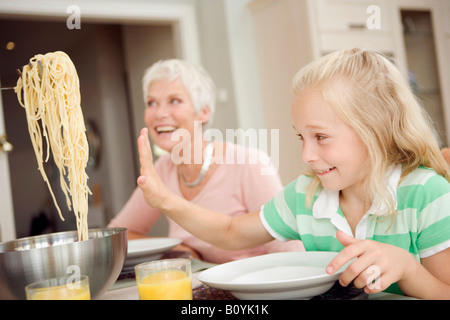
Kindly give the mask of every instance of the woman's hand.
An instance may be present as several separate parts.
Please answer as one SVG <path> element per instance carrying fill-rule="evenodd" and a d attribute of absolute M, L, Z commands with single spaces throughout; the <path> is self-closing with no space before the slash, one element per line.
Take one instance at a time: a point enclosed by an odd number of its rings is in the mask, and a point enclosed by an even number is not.
<path fill-rule="evenodd" d="M 144 195 L 145 199 L 150 206 L 160 209 L 165 200 L 171 193 L 166 187 L 160 179 L 154 168 L 153 163 L 151 148 L 148 136 L 148 129 L 144 127 L 141 131 L 138 141 L 139 158 L 141 166 L 140 172 L 141 176 L 137 178 L 137 183 Z"/>
<path fill-rule="evenodd" d="M 189 258 L 192 259 L 196 259 L 201 260 L 201 256 L 197 251 L 190 247 L 182 243 L 178 245 L 171 249 L 171 251 L 181 251 L 189 253 Z"/>
<path fill-rule="evenodd" d="M 345 248 L 330 262 L 326 269 L 327 273 L 331 274 L 353 259 L 341 276 L 339 281 L 342 286 L 346 286 L 352 281 L 356 288 L 364 288 L 366 293 L 377 293 L 386 289 L 393 283 L 401 281 L 414 281 L 413 276 L 415 270 L 420 264 L 410 253 L 403 249 L 392 245 L 370 240 L 359 240 L 347 235 L 343 231 L 338 231 L 336 237 Z"/>
<path fill-rule="evenodd" d="M 165 214 L 183 228 L 196 237 L 215 246 L 227 250 L 238 250 L 256 246 L 270 241 L 274 239 L 267 231 L 264 227 L 259 217 L 259 211 L 234 217 L 214 211 L 208 208 L 201 207 L 189 201 L 170 192 L 162 182 L 158 176 L 153 166 L 151 150 L 148 136 L 147 129 L 143 129 L 138 139 L 139 157 L 141 165 L 141 175 L 137 180 L 138 185 L 142 191 L 145 199 L 149 205 L 158 209 Z"/>

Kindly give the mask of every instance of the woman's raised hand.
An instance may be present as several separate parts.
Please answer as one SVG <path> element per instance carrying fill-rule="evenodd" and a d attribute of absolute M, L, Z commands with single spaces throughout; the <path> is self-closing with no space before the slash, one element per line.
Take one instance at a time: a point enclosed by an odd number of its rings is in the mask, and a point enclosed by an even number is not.
<path fill-rule="evenodd" d="M 166 197 L 171 193 L 162 182 L 157 174 L 153 165 L 152 153 L 148 135 L 148 129 L 144 127 L 141 131 L 138 141 L 139 158 L 141 167 L 140 171 L 140 175 L 137 180 L 138 185 L 142 191 L 145 199 L 150 206 L 157 208 L 161 208 L 161 206 L 164 202 Z"/>

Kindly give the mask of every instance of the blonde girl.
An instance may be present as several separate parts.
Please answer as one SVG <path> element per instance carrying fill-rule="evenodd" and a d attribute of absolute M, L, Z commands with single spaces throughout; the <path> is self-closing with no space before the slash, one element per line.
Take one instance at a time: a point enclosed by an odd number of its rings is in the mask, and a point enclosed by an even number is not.
<path fill-rule="evenodd" d="M 158 208 L 189 231 L 206 241 L 229 250 L 253 246 L 275 239 L 284 240 L 294 239 L 302 240 L 306 250 L 340 252 L 327 266 L 326 271 L 331 274 L 348 262 L 354 259 L 340 277 L 340 283 L 345 286 L 351 282 L 368 293 L 388 291 L 426 299 L 450 299 L 450 269 L 442 266 L 450 265 L 450 181 L 449 168 L 442 156 L 430 121 L 410 90 L 407 83 L 392 63 L 378 53 L 360 49 L 353 49 L 333 53 L 314 62 L 302 69 L 294 78 L 294 98 L 291 110 L 293 126 L 301 141 L 302 160 L 309 165 L 309 173 L 301 175 L 274 198 L 263 206 L 260 211 L 233 218 L 200 208 L 171 194 L 159 180 L 153 169 L 149 145 L 145 128 L 138 140 L 142 174 L 137 180 L 148 204 Z"/>

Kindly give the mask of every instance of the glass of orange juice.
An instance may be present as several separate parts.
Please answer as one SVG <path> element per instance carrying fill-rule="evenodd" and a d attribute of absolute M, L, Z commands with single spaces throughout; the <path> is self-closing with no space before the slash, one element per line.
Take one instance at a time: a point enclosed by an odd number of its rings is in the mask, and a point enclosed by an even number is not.
<path fill-rule="evenodd" d="M 192 300 L 193 296 L 192 292 L 191 269 L 191 261 L 188 259 L 166 259 L 142 263 L 135 266 L 135 272 L 138 291 L 140 300 Z"/>
<path fill-rule="evenodd" d="M 35 282 L 26 286 L 25 288 L 27 300 L 90 300 L 90 292 L 88 276 L 83 275 L 76 278 L 64 276 L 65 277 L 53 278 Z"/>

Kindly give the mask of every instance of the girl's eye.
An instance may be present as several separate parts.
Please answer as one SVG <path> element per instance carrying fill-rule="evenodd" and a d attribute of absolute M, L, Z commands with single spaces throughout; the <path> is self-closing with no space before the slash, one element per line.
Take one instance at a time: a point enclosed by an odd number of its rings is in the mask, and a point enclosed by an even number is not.
<path fill-rule="evenodd" d="M 157 104 L 154 102 L 155 101 L 149 100 L 148 102 L 147 100 L 147 105 L 146 103 L 147 107 L 151 107 Z"/>
<path fill-rule="evenodd" d="M 300 134 L 296 134 L 300 141 L 303 141 L 303 136 Z"/>
<path fill-rule="evenodd" d="M 181 102 L 181 100 L 176 98 L 174 98 L 170 100 L 171 104 L 180 104 Z"/>
<path fill-rule="evenodd" d="M 321 135 L 317 135 L 317 139 L 320 140 L 318 141 L 326 139 L 326 136 Z"/>

